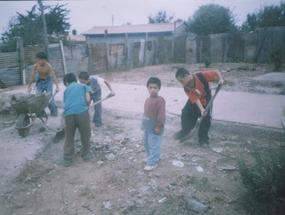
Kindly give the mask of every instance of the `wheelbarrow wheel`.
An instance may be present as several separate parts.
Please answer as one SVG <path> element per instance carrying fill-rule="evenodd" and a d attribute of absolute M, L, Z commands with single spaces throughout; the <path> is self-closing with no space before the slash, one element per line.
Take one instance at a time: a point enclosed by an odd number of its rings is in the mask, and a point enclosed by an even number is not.
<path fill-rule="evenodd" d="M 30 116 L 29 118 L 28 114 L 24 113 L 23 114 L 19 114 L 17 118 L 16 125 L 16 129 L 18 130 L 18 134 L 22 137 L 26 137 L 29 133 L 30 128 L 32 124 L 31 125 Z"/>

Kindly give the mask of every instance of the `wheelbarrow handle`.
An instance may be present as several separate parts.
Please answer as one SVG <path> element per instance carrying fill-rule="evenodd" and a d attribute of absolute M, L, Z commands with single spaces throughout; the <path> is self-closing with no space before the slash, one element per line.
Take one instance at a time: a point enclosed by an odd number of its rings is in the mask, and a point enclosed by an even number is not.
<path fill-rule="evenodd" d="M 55 91 L 52 95 L 48 102 L 49 103 L 53 100 L 55 96 L 58 92 L 59 91 Z"/>

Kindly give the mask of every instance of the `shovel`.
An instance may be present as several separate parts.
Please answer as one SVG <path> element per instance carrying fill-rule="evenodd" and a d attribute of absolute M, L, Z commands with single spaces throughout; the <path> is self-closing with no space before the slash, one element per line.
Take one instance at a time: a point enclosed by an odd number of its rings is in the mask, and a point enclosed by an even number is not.
<path fill-rule="evenodd" d="M 65 129 L 63 128 L 59 130 L 56 134 L 53 139 L 53 143 L 57 143 L 64 138 L 65 134 Z M 110 94 L 108 95 L 102 99 L 94 103 L 92 106 L 95 106 L 100 103 L 114 96 L 115 95 Z"/>
<path fill-rule="evenodd" d="M 191 132 L 180 140 L 180 142 L 183 142 L 187 140 L 192 136 L 194 136 L 194 135 L 198 129 L 200 125 L 202 120 L 204 119 L 211 107 L 215 98 L 220 90 L 222 86 L 222 84 L 218 84 L 218 85 L 213 95 L 207 105 L 203 114 L 204 115 L 202 115 L 198 118 L 194 128 L 193 128 Z"/>

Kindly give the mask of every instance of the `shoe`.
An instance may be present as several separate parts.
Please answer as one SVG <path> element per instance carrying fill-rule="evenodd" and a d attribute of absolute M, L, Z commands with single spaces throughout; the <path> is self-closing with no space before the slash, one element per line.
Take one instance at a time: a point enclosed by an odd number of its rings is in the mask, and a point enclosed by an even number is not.
<path fill-rule="evenodd" d="M 64 167 L 68 167 L 71 166 L 72 162 L 72 160 L 70 160 L 64 159 L 63 161 L 63 165 Z"/>
<path fill-rule="evenodd" d="M 158 165 L 156 164 L 152 165 L 146 165 L 144 168 L 145 171 L 151 171 L 156 168 L 157 168 Z"/>
<path fill-rule="evenodd" d="M 58 113 L 56 112 L 52 113 L 49 115 L 52 117 L 57 117 L 58 115 Z"/>
<path fill-rule="evenodd" d="M 204 141 L 199 140 L 199 145 L 201 146 L 206 145 L 204 146 L 209 146 L 209 141 L 208 140 L 204 140 Z"/>
<path fill-rule="evenodd" d="M 93 156 L 91 152 L 87 152 L 86 154 L 82 156 L 82 159 L 85 161 L 89 161 L 93 159 Z"/>
<path fill-rule="evenodd" d="M 183 130 L 180 131 L 175 133 L 174 135 L 174 139 L 179 140 L 180 140 L 186 137 L 189 133 L 190 132 L 186 133 L 181 131 Z"/>

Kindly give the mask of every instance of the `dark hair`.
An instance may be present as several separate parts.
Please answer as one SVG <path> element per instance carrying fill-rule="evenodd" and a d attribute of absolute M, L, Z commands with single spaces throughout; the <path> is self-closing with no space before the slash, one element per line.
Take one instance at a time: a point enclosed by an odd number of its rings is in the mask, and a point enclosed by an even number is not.
<path fill-rule="evenodd" d="M 178 77 L 183 78 L 190 74 L 189 71 L 184 68 L 178 68 L 176 72 L 175 77 L 178 78 Z"/>
<path fill-rule="evenodd" d="M 160 90 L 161 86 L 161 82 L 159 78 L 155 77 L 150 77 L 147 82 L 147 87 L 151 84 L 156 84 Z"/>
<path fill-rule="evenodd" d="M 80 78 L 78 79 L 87 80 L 89 79 L 89 74 L 85 71 L 81 71 L 83 72 L 80 72 L 78 77 Z"/>
<path fill-rule="evenodd" d="M 48 58 L 47 54 L 44 52 L 39 52 L 36 54 L 36 58 L 44 60 L 47 60 Z"/>
<path fill-rule="evenodd" d="M 65 75 L 63 79 L 63 82 L 65 86 L 66 86 L 71 83 L 73 82 L 77 82 L 77 80 L 76 76 L 72 73 L 69 73 Z"/>

